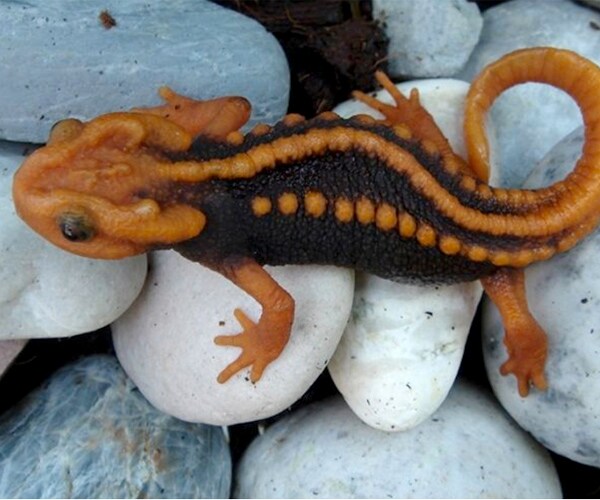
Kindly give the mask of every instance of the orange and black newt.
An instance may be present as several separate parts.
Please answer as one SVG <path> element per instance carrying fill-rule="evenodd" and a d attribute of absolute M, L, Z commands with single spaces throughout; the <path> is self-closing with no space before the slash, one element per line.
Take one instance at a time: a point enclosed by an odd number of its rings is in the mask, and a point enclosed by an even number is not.
<path fill-rule="evenodd" d="M 360 115 L 347 120 L 328 112 L 310 120 L 291 114 L 273 127 L 260 124 L 244 137 L 238 130 L 250 115 L 247 100 L 234 97 L 202 102 L 190 100 L 163 88 L 164 106 L 103 115 L 85 124 L 73 119 L 57 123 L 46 146 L 32 153 L 14 176 L 13 196 L 18 213 L 34 230 L 65 250 L 95 258 L 120 258 L 156 249 L 171 248 L 227 277 L 262 304 L 263 312 L 256 324 L 239 309 L 234 312 L 244 331 L 236 335 L 216 337 L 216 344 L 242 348 L 241 356 L 223 370 L 217 379 L 222 383 L 240 370 L 251 366 L 251 381 L 258 381 L 267 365 L 277 358 L 287 343 L 294 315 L 294 299 L 269 276 L 262 265 L 318 263 L 352 267 L 390 279 L 426 283 L 443 283 L 479 279 L 503 316 L 509 358 L 501 371 L 517 376 L 520 393 L 526 395 L 531 383 L 541 390 L 547 387 L 544 368 L 547 352 L 546 336 L 527 309 L 522 268 L 570 248 L 596 227 L 600 216 L 600 68 L 572 52 L 543 48 L 514 52 L 485 69 L 472 85 L 467 98 L 465 126 L 468 163 L 455 154 L 431 117 L 420 105 L 416 90 L 406 99 L 383 74 L 378 74 L 379 81 L 395 99 L 393 107 L 358 92 L 357 97 L 385 114 L 383 121 Z M 500 189 L 488 186 L 488 148 L 483 124 L 486 111 L 501 92 L 514 85 L 530 81 L 549 83 L 571 94 L 582 110 L 586 133 L 584 151 L 572 173 L 563 181 L 539 190 Z"/>

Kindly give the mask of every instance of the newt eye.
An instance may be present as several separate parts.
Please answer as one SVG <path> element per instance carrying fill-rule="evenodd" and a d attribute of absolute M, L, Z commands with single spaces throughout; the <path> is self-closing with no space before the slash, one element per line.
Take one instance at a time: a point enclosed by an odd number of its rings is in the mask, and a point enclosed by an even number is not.
<path fill-rule="evenodd" d="M 60 216 L 58 224 L 63 236 L 68 240 L 72 242 L 81 242 L 89 240 L 95 235 L 95 231 L 90 221 L 84 214 L 65 213 Z"/>

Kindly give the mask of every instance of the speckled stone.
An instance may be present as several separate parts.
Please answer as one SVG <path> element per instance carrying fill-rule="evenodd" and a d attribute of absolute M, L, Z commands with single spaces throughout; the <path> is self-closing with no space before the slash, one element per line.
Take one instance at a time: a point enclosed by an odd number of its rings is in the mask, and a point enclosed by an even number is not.
<path fill-rule="evenodd" d="M 0 498 L 221 498 L 228 497 L 231 479 L 231 459 L 221 428 L 184 423 L 154 410 L 138 392 L 111 356 L 95 356 L 80 361 L 59 371 L 40 389 L 32 393 L 16 407 L 3 414 L 0 423 Z"/>
<path fill-rule="evenodd" d="M 468 283 L 439 287 L 423 287 L 396 283 L 358 273 L 352 316 L 343 337 L 329 365 L 329 370 L 337 387 L 355 413 L 366 423 L 378 429 L 389 431 L 399 431 L 413 427 L 427 418 L 442 404 L 455 379 L 463 354 L 467 336 L 481 293 L 480 283 Z M 406 96 L 413 87 L 419 90 L 421 102 L 429 110 L 457 153 L 464 156 L 465 152 L 462 131 L 464 101 L 469 84 L 455 80 L 442 79 L 438 80 L 418 80 L 401 83 L 398 87 Z M 355 101 L 347 101 L 334 110 L 344 116 L 367 112 L 380 117 L 364 105 Z M 392 102 L 386 91 L 379 91 L 376 97 L 385 102 Z"/>
<path fill-rule="evenodd" d="M 388 58 L 389 70 L 392 75 L 414 78 L 452 76 L 462 68 L 468 59 L 479 38 L 483 22 L 482 17 L 476 4 L 463 0 L 373 0 L 373 17 L 381 22 L 389 39 Z"/>
<path fill-rule="evenodd" d="M 234 497 L 240 498 L 560 498 L 561 490 L 557 475 L 548 453 L 515 424 L 489 396 L 469 386 L 458 385 L 454 387 L 445 403 L 434 415 L 417 427 L 403 433 L 389 433 L 378 431 L 364 424 L 337 398 L 306 407 L 279 421 L 253 442 L 243 456 L 235 475 Z"/>
<path fill-rule="evenodd" d="M 243 369 L 222 385 L 216 381 L 218 374 L 241 354 L 240 348 L 219 346 L 214 343 L 214 336 L 240 333 L 241 328 L 232 312 L 238 307 L 256 322 L 262 309 L 256 301 L 221 275 L 182 257 L 173 251 L 153 253 L 148 282 L 136 303 L 112 325 L 114 344 L 120 362 L 144 395 L 159 409 L 184 420 L 219 425 L 228 425 L 270 417 L 284 410 L 300 398 L 326 367 L 339 341 L 349 316 L 354 288 L 354 271 L 328 266 L 298 266 L 266 267 L 267 271 L 295 299 L 295 316 L 290 339 L 280 356 L 269 365 L 257 383 L 249 381 L 249 369 Z"/>
<path fill-rule="evenodd" d="M 145 255 L 117 261 L 103 261 L 84 258 L 63 251 L 48 243 L 36 234 L 16 215 L 11 197 L 12 175 L 23 160 L 24 145 L 0 141 L 0 325 L 0 339 L 20 339 L 70 336 L 95 330 L 108 324 L 124 312 L 140 292 L 146 275 L 147 263 Z"/>
<path fill-rule="evenodd" d="M 180 93 L 203 99 L 226 95 L 244 95 L 253 104 L 253 120 L 270 122 L 279 118 L 286 111 L 289 91 L 289 76 L 286 58 L 277 41 L 256 21 L 205 0 L 180 0 L 161 2 L 107 0 L 101 3 L 91 0 L 27 1 L 0 1 L 0 15 L 4 27 L 0 41 L 0 138 L 31 142 L 44 142 L 53 123 L 68 116 L 89 119 L 97 114 L 159 103 L 157 88 L 167 84 Z M 99 17 L 104 9 L 117 21 L 115 26 L 109 29 L 102 24 Z"/>
<path fill-rule="evenodd" d="M 570 49 L 596 62 L 600 63 L 600 39 L 597 28 L 600 24 L 600 13 L 569 0 L 513 0 L 484 11 L 484 25 L 480 40 L 467 64 L 457 77 L 469 81 L 486 65 L 493 62 L 505 54 L 524 47 L 549 46 Z M 578 108 L 567 95 L 556 89 L 534 84 L 527 84 L 507 91 L 495 104 L 491 113 L 498 132 L 498 146 L 496 150 L 496 161 L 501 171 L 498 185 L 519 187 L 540 159 L 559 141 L 582 124 Z"/>
<path fill-rule="evenodd" d="M 506 360 L 506 351 L 502 342 L 503 330 L 497 309 L 487 302 L 483 315 L 483 338 L 484 354 L 489 377 L 495 392 L 503 405 L 522 427 L 530 432 L 546 447 L 577 462 L 600 467 L 600 329 L 598 309 L 600 305 L 600 231 L 596 232 L 573 249 L 548 261 L 530 266 L 526 272 L 529 307 L 549 336 L 549 355 L 546 367 L 549 389 L 544 392 L 533 390 L 527 398 L 519 397 L 515 378 L 511 376 L 503 377 L 499 374 L 499 366 Z M 526 183 L 530 187 L 545 186 L 562 178 L 570 171 L 580 153 L 583 140 L 582 130 L 578 130 L 556 146 L 535 170 Z"/>

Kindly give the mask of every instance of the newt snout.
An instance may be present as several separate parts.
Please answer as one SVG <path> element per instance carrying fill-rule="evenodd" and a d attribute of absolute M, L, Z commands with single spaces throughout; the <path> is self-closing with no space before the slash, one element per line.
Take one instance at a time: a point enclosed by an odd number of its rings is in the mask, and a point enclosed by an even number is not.
<path fill-rule="evenodd" d="M 205 222 L 204 214 L 190 207 L 174 203 L 159 203 L 157 195 L 166 183 L 164 173 L 160 167 L 162 151 L 176 152 L 188 149 L 192 139 L 188 133 L 170 120 L 156 116 L 137 113 L 114 113 L 83 123 L 72 119 L 57 123 L 52 131 L 47 145 L 31 154 L 14 176 L 13 197 L 17 212 L 35 230 L 57 246 L 79 255 L 111 259 L 143 253 L 154 246 L 170 244 L 194 237 L 203 229 Z"/>

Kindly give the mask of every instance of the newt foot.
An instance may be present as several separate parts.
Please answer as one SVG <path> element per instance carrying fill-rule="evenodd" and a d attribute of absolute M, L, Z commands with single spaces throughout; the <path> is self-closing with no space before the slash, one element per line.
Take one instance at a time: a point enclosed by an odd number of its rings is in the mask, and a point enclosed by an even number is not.
<path fill-rule="evenodd" d="M 258 323 L 253 322 L 241 309 L 235 309 L 234 315 L 244 330 L 236 335 L 223 335 L 215 337 L 214 341 L 216 345 L 242 347 L 242 352 L 238 358 L 227 366 L 219 375 L 217 379 L 218 383 L 224 383 L 244 368 L 251 366 L 250 377 L 251 382 L 257 382 L 261 377 L 266 367 L 279 356 L 287 341 L 287 333 L 282 343 L 282 337 L 279 332 L 269 331 L 271 325 L 268 316 L 262 315 Z"/>
<path fill-rule="evenodd" d="M 527 336 L 513 337 L 511 341 L 507 341 L 509 337 L 504 338 L 507 345 L 509 357 L 507 361 L 500 366 L 500 373 L 503 375 L 513 374 L 517 379 L 519 393 L 521 397 L 526 397 L 529 393 L 530 387 L 533 386 L 540 390 L 546 390 L 548 386 L 547 380 L 544 371 L 547 355 L 547 344 L 545 335 L 542 330 L 540 338 L 539 333 L 531 333 Z"/>

